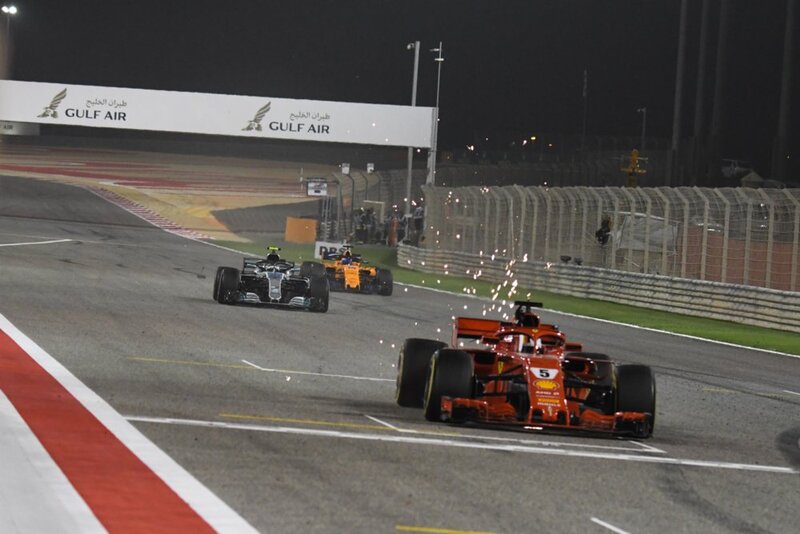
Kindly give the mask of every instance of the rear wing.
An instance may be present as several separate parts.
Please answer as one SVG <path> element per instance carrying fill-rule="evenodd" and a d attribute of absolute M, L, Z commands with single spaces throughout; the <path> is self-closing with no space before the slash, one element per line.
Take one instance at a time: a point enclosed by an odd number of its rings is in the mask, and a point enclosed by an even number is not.
<path fill-rule="evenodd" d="M 491 319 L 476 318 L 456 317 L 453 328 L 453 346 L 458 348 L 460 340 L 470 340 L 479 339 L 483 337 L 492 337 L 503 327 L 513 326 L 513 323 Z"/>

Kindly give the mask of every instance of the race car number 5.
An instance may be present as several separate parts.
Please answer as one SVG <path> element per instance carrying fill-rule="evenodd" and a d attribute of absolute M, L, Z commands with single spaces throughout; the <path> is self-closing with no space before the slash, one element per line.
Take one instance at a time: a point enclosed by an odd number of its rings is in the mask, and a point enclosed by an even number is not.
<path fill-rule="evenodd" d="M 546 368 L 531 368 L 531 372 L 536 376 L 540 378 L 555 378 L 558 373 L 558 369 Z"/>

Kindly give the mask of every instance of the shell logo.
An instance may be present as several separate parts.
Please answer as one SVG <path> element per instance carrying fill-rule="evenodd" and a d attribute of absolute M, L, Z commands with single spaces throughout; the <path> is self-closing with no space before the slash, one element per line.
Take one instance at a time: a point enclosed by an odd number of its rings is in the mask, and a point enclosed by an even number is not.
<path fill-rule="evenodd" d="M 554 390 L 558 388 L 558 383 L 554 381 L 550 380 L 539 380 L 534 384 L 540 389 L 549 391 Z"/>

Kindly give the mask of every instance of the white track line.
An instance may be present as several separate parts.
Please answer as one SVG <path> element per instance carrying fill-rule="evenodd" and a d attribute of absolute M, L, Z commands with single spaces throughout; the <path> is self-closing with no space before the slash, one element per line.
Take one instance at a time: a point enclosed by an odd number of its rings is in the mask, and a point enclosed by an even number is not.
<path fill-rule="evenodd" d="M 621 529 L 610 524 L 595 517 L 591 517 L 590 520 L 595 523 L 609 530 L 618 534 L 628 534 L 628 532 Z"/>
<path fill-rule="evenodd" d="M 628 440 L 629 442 L 638 446 L 642 448 L 646 451 L 657 453 L 666 454 L 666 451 L 664 451 L 655 447 L 649 445 L 639 441 L 632 440 Z"/>
<path fill-rule="evenodd" d="M 783 392 L 791 394 L 800 396 L 800 393 L 795 392 L 793 391 L 787 390 L 783 390 Z"/>
<path fill-rule="evenodd" d="M 592 449 L 611 450 L 634 452 L 645 452 L 661 454 L 666 454 L 666 452 L 654 447 L 647 446 L 643 449 L 637 448 L 567 442 L 549 441 L 532 439 L 477 435 L 471 434 L 451 432 L 447 434 L 450 437 L 462 438 L 464 439 L 503 442 L 513 443 L 525 445 L 537 445 L 551 447 L 566 447 Z M 407 429 L 400 428 L 387 422 L 372 416 L 364 414 L 365 417 L 398 432 L 425 435 L 442 436 L 444 432 Z M 630 440 L 631 442 L 642 445 L 637 442 Z"/>
<path fill-rule="evenodd" d="M 648 455 L 624 454 L 590 451 L 581 451 L 541 447 L 535 447 L 507 444 L 491 444 L 446 438 L 433 438 L 402 435 L 394 435 L 348 432 L 305 428 L 256 425 L 251 425 L 214 421 L 137 416 L 127 415 L 128 421 L 162 424 L 170 424 L 199 427 L 301 435 L 321 437 L 408 444 L 523 453 L 644 463 L 668 465 L 677 465 L 693 467 L 794 475 L 800 474 L 798 470 L 789 467 L 674 458 Z"/>
<path fill-rule="evenodd" d="M 273 373 L 277 373 L 291 375 L 304 375 L 317 376 L 331 378 L 341 378 L 357 380 L 395 382 L 395 379 L 369 377 L 333 374 L 304 371 L 298 371 L 278 369 L 265 368 L 243 359 L 242 362 L 260 371 Z"/>
<path fill-rule="evenodd" d="M 30 245 L 37 245 L 52 244 L 68 242 L 74 241 L 71 239 L 57 239 L 59 240 L 54 240 L 31 242 L 9 243 L 0 244 L 0 247 L 25 246 Z"/>
<path fill-rule="evenodd" d="M 389 428 L 392 430 L 403 433 L 416 433 L 416 430 L 410 430 L 402 429 L 382 420 L 372 416 L 364 414 L 365 417 L 373 421 Z"/>

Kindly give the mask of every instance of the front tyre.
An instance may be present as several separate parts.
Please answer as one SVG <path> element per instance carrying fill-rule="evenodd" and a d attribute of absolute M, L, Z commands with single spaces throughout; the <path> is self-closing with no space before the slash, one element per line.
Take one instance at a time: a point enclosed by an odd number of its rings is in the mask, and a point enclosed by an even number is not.
<path fill-rule="evenodd" d="M 441 404 L 441 399 L 445 396 L 453 398 L 472 398 L 474 364 L 472 356 L 468 353 L 454 349 L 441 349 L 433 356 L 428 372 L 428 379 L 425 387 L 424 406 L 425 418 L 430 421 L 442 421 Z"/>
<path fill-rule="evenodd" d="M 215 285 L 217 289 L 215 300 L 220 303 L 229 304 L 233 304 L 235 301 L 232 294 L 237 291 L 240 283 L 240 272 L 238 269 L 229 267 L 220 267 L 218 270 L 219 283 Z"/>
<path fill-rule="evenodd" d="M 393 291 L 393 276 L 391 271 L 387 269 L 377 269 L 376 276 L 377 290 L 378 294 L 384 296 L 388 296 L 392 295 Z"/>
<path fill-rule="evenodd" d="M 219 297 L 219 289 L 223 267 L 218 267 L 215 275 L 212 296 L 215 301 L 220 302 Z"/>
<path fill-rule="evenodd" d="M 654 428 L 656 403 L 656 385 L 653 371 L 649 366 L 633 364 L 631 365 L 621 365 L 616 368 L 616 407 L 618 412 L 639 412 L 648 414 L 645 425 L 641 428 L 634 429 L 635 437 L 646 438 L 651 436 Z"/>
<path fill-rule="evenodd" d="M 432 356 L 437 350 L 446 347 L 445 343 L 434 340 L 414 338 L 406 339 L 399 352 L 397 368 L 396 393 L 396 400 L 399 406 L 407 407 L 422 408 L 426 375 Z"/>

